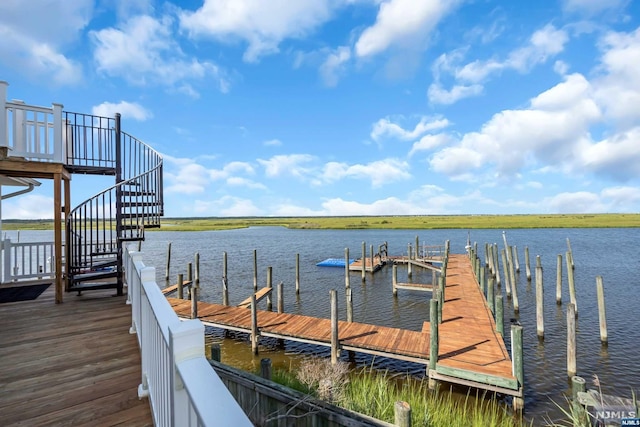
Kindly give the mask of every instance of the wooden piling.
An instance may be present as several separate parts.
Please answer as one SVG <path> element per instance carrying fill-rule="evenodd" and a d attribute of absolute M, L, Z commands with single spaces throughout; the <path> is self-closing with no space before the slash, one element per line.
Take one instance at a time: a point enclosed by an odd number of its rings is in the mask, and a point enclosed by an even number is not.
<path fill-rule="evenodd" d="M 435 297 L 430 300 L 430 348 L 429 352 L 428 377 L 429 378 L 428 385 L 430 389 L 434 389 L 436 385 L 436 381 L 431 376 L 432 370 L 435 374 L 438 357 L 438 347 L 439 343 L 438 332 L 438 301 Z"/>
<path fill-rule="evenodd" d="M 362 243 L 362 263 L 361 278 L 362 282 L 366 282 L 366 243 L 364 240 Z"/>
<path fill-rule="evenodd" d="M 192 285 L 191 288 L 190 292 L 191 300 L 191 319 L 196 319 L 198 316 L 198 305 L 197 307 L 198 301 L 198 288 Z"/>
<path fill-rule="evenodd" d="M 168 245 L 167 254 L 165 276 L 166 286 L 167 288 L 170 284 L 170 270 L 171 250 L 171 242 L 169 242 Z"/>
<path fill-rule="evenodd" d="M 504 313 L 504 307 L 503 298 L 502 294 L 498 294 L 495 299 L 495 314 L 496 332 L 503 336 L 504 336 L 504 319 L 503 321 Z"/>
<path fill-rule="evenodd" d="M 483 266 L 481 266 L 479 270 L 480 270 L 479 279 L 479 285 L 482 292 L 485 293 L 485 267 Z"/>
<path fill-rule="evenodd" d="M 396 289 L 397 281 L 397 265 L 394 264 L 392 267 L 392 288 L 393 296 L 396 297 L 397 297 L 397 287 Z"/>
<path fill-rule="evenodd" d="M 394 405 L 394 426 L 401 427 L 411 427 L 411 408 L 408 402 L 402 401 L 396 401 Z"/>
<path fill-rule="evenodd" d="M 576 320 L 575 305 L 571 302 L 567 307 L 567 375 L 570 377 L 575 376 L 577 372 L 576 351 L 577 353 L 576 336 Z"/>
<path fill-rule="evenodd" d="M 338 361 L 339 353 L 338 325 L 338 308 L 337 293 L 335 289 L 330 290 L 331 306 L 331 363 L 335 365 Z"/>
<path fill-rule="evenodd" d="M 518 324 L 511 324 L 511 337 L 512 359 L 513 369 L 514 375 L 518 381 L 521 392 L 524 390 L 524 369 L 523 346 L 523 327 Z M 513 410 L 522 410 L 524 406 L 524 401 L 523 397 L 513 397 Z"/>
<path fill-rule="evenodd" d="M 298 295 L 300 292 L 300 257 L 299 253 L 296 253 L 295 277 L 296 294 Z"/>
<path fill-rule="evenodd" d="M 373 245 L 370 245 L 370 253 L 371 269 L 371 273 L 375 272 L 374 271 L 374 252 Z"/>
<path fill-rule="evenodd" d="M 196 252 L 194 256 L 195 266 L 195 281 L 193 286 L 197 288 L 201 287 L 200 286 L 200 256 L 198 252 Z"/>
<path fill-rule="evenodd" d="M 419 259 L 420 257 L 420 250 L 419 241 L 419 237 L 420 236 L 416 235 L 415 240 L 415 259 Z"/>
<path fill-rule="evenodd" d="M 511 288 L 509 282 L 508 264 L 507 261 L 506 253 L 504 249 L 502 249 L 501 252 L 502 264 L 503 266 L 504 280 L 506 292 L 507 297 L 510 298 L 511 296 Z"/>
<path fill-rule="evenodd" d="M 575 287 L 574 272 L 571 263 L 571 256 L 570 252 L 567 252 L 566 255 L 567 270 L 568 282 L 570 297 L 570 302 L 574 307 L 575 315 L 578 316 L 578 309 L 577 305 Z"/>
<path fill-rule="evenodd" d="M 543 267 L 536 267 L 536 312 L 537 334 L 538 338 L 544 338 L 544 308 L 543 285 Z"/>
<path fill-rule="evenodd" d="M 183 284 L 183 275 L 184 274 L 180 273 L 177 278 L 177 298 L 180 299 L 184 299 Z"/>
<path fill-rule="evenodd" d="M 531 281 L 532 277 L 531 273 L 530 262 L 529 250 L 528 246 L 525 246 L 525 268 L 527 281 Z"/>
<path fill-rule="evenodd" d="M 568 251 L 568 256 L 567 256 L 570 260 L 570 265 L 571 269 L 574 269 L 575 267 L 573 259 L 572 250 L 570 240 L 569 238 L 566 238 L 567 245 Z M 577 311 L 576 312 L 577 314 Z"/>
<path fill-rule="evenodd" d="M 561 305 L 562 303 L 562 255 L 558 253 L 557 258 L 557 263 L 556 286 L 556 304 Z"/>
<path fill-rule="evenodd" d="M 256 356 L 258 353 L 258 342 L 259 338 L 258 334 L 258 330 L 257 311 L 255 294 L 251 294 L 251 334 L 250 338 L 251 342 L 252 352 Z"/>
<path fill-rule="evenodd" d="M 345 293 L 346 302 L 347 314 L 347 322 L 353 322 L 353 311 L 352 294 L 352 290 L 349 286 L 349 288 L 346 288 Z"/>
<path fill-rule="evenodd" d="M 209 346 L 209 356 L 210 360 L 213 360 L 219 362 L 221 361 L 221 348 L 219 343 L 211 343 Z"/>
<path fill-rule="evenodd" d="M 443 314 L 443 309 L 445 301 L 445 279 L 444 277 L 440 277 L 438 283 L 438 295 L 437 293 L 438 299 L 438 323 L 442 323 L 443 317 L 442 312 Z"/>
<path fill-rule="evenodd" d="M 192 263 L 188 263 L 187 266 L 187 281 L 192 285 L 187 288 L 187 298 L 191 300 L 191 294 L 193 286 L 193 267 Z"/>
<path fill-rule="evenodd" d="M 492 313 L 495 313 L 494 288 L 494 281 L 493 277 L 489 277 L 488 279 L 487 288 L 487 292 L 486 297 L 489 308 Z"/>
<path fill-rule="evenodd" d="M 277 286 L 277 312 L 280 313 L 284 313 L 284 305 L 283 286 L 283 282 L 279 282 Z"/>
<path fill-rule="evenodd" d="M 519 259 L 518 255 L 517 248 L 515 245 L 512 247 L 513 253 L 513 258 L 515 265 L 515 270 L 518 274 L 520 271 Z"/>
<path fill-rule="evenodd" d="M 222 304 L 226 306 L 230 305 L 229 304 L 228 280 L 227 271 L 227 252 L 223 252 L 223 265 L 222 288 L 222 294 L 223 300 Z"/>
<path fill-rule="evenodd" d="M 602 344 L 607 344 L 608 340 L 607 324 L 606 319 L 605 302 L 603 281 L 602 276 L 596 276 L 597 295 L 599 316 L 600 336 Z"/>
<path fill-rule="evenodd" d="M 257 259 L 257 251 L 255 248 L 253 251 L 253 282 L 254 292 L 257 291 L 258 287 L 258 280 Z"/>
<path fill-rule="evenodd" d="M 273 287 L 272 280 L 272 266 L 268 266 L 267 269 L 267 280 L 266 287 L 270 289 L 274 288 Z M 266 297 L 267 312 L 268 311 L 272 311 L 272 292 L 269 292 Z"/>
<path fill-rule="evenodd" d="M 574 422 L 574 427 L 577 427 L 587 425 L 591 425 L 588 413 L 583 405 L 579 401 L 579 393 L 584 393 L 586 390 L 586 382 L 584 378 L 577 376 L 571 376 L 572 402 L 572 418 Z"/>
<path fill-rule="evenodd" d="M 261 361 L 261 366 L 260 375 L 262 378 L 270 381 L 272 377 L 272 366 L 271 359 L 269 358 L 262 358 Z"/>
<path fill-rule="evenodd" d="M 346 289 L 350 288 L 350 284 L 349 265 L 349 248 L 345 248 L 344 252 L 345 254 L 345 289 Z"/>
<path fill-rule="evenodd" d="M 495 244 L 494 243 L 492 252 L 494 256 L 495 273 L 496 277 L 496 283 L 498 287 L 501 287 L 501 282 L 502 284 L 500 273 L 500 268 L 498 251 L 497 244 Z"/>

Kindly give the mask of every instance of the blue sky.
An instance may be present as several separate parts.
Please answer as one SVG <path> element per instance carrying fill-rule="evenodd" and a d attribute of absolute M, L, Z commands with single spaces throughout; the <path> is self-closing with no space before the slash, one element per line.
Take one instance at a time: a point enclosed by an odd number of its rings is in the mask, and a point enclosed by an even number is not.
<path fill-rule="evenodd" d="M 146 0 L 0 1 L 0 80 L 9 81 L 8 96 L 37 105 L 64 104 L 64 110 L 108 115 L 121 112 L 124 130 L 153 146 L 165 159 L 166 216 L 271 216 L 640 212 L 640 2 L 620 0 L 471 1 L 455 0 L 212 0 L 161 2 Z M 3 201 L 3 218 L 52 218 L 52 185 L 46 181 L 34 193 Z M 71 183 L 74 205 L 112 183 L 77 175 Z"/>

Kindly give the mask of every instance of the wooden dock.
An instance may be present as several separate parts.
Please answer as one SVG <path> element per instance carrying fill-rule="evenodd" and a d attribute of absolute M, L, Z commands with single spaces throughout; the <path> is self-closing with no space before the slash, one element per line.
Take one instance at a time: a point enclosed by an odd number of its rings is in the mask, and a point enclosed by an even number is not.
<path fill-rule="evenodd" d="M 373 261 L 370 257 L 364 258 L 364 263 L 362 258 L 357 259 L 349 264 L 349 271 L 362 271 L 364 264 L 365 271 L 369 272 L 373 272 L 377 271 L 383 267 L 386 263 L 386 259 L 378 254 L 373 257 Z"/>
<path fill-rule="evenodd" d="M 471 263 L 465 255 L 450 255 L 447 271 L 446 288 L 442 322 L 439 326 L 439 346 L 438 359 L 435 372 L 430 372 L 431 378 L 517 396 L 521 395 L 518 382 L 512 372 L 512 364 L 501 335 L 496 332 L 495 322 L 471 269 Z M 338 321 L 338 340 L 340 349 L 376 355 L 428 365 L 429 361 L 430 325 L 427 321 L 421 331 L 413 331 L 352 322 Z M 257 310 L 258 335 L 331 347 L 331 319 Z M 205 325 L 252 334 L 252 311 L 245 308 L 198 302 L 198 317 Z M 189 318 L 191 314 L 191 301 L 167 298 L 179 317 Z"/>
<path fill-rule="evenodd" d="M 5 427 L 17 425 L 39 426 L 52 425 L 94 426 L 101 425 L 152 426 L 153 422 L 147 399 L 138 400 L 137 388 L 141 380 L 140 355 L 136 338 L 128 332 L 131 322 L 131 308 L 125 304 L 126 297 L 113 297 L 114 290 L 95 291 L 78 296 L 67 296 L 63 304 L 54 304 L 54 286 L 52 285 L 35 300 L 0 304 L 0 317 L 3 323 L 0 340 L 0 425 Z"/>

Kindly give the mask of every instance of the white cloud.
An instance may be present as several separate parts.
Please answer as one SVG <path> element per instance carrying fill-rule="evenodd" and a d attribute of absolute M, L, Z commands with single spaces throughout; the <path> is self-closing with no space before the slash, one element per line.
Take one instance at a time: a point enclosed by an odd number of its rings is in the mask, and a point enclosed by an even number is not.
<path fill-rule="evenodd" d="M 576 167 L 594 173 L 607 176 L 619 181 L 625 182 L 640 176 L 640 126 L 628 131 L 616 134 L 611 137 L 595 143 L 583 143 L 578 151 Z"/>
<path fill-rule="evenodd" d="M 374 141 L 378 141 L 385 137 L 394 138 L 407 141 L 416 139 L 430 131 L 442 129 L 446 127 L 450 124 L 446 118 L 438 117 L 421 116 L 419 121 L 416 125 L 413 130 L 404 129 L 401 125 L 393 121 L 393 119 L 388 117 L 378 120 L 373 126 L 370 136 Z M 405 121 L 404 117 L 399 116 L 396 120 Z"/>
<path fill-rule="evenodd" d="M 627 4 L 628 0 L 563 0 L 563 6 L 565 10 L 590 16 L 607 10 L 614 9 L 612 10 L 620 9 Z"/>
<path fill-rule="evenodd" d="M 278 139 L 272 139 L 270 140 L 264 141 L 263 144 L 265 146 L 276 146 L 274 147 L 282 146 L 282 142 Z"/>
<path fill-rule="evenodd" d="M 240 174 L 254 175 L 255 171 L 253 167 L 250 163 L 237 161 L 233 161 L 224 165 L 222 169 L 214 169 L 209 171 L 209 174 L 212 180 L 227 180 L 231 178 L 235 175 Z"/>
<path fill-rule="evenodd" d="M 449 143 L 453 141 L 453 138 L 447 134 L 442 133 L 434 135 L 430 134 L 423 136 L 420 140 L 415 142 L 412 147 L 409 153 L 409 157 L 419 151 L 428 151 L 441 146 Z"/>
<path fill-rule="evenodd" d="M 226 184 L 231 186 L 240 187 L 244 187 L 252 189 L 266 190 L 267 189 L 265 185 L 261 183 L 242 177 L 231 177 L 226 180 Z"/>
<path fill-rule="evenodd" d="M 602 204 L 599 195 L 591 192 L 580 191 L 582 192 L 568 192 L 560 193 L 543 201 L 543 206 L 549 206 L 551 212 L 558 213 L 591 213 L 606 212 L 606 206 Z"/>
<path fill-rule="evenodd" d="M 183 10 L 180 14 L 180 26 L 193 37 L 209 36 L 221 41 L 243 40 L 249 44 L 243 56 L 245 61 L 254 62 L 265 56 L 279 51 L 279 45 L 285 38 L 303 38 L 331 17 L 332 8 L 341 3 L 327 0 L 272 0 L 267 2 L 260 0 L 205 0 L 203 6 L 194 12 Z"/>
<path fill-rule="evenodd" d="M 468 85 L 455 85 L 449 90 L 444 89 L 440 83 L 436 82 L 431 84 L 428 90 L 428 98 L 430 103 L 448 105 L 453 104 L 462 99 L 469 97 L 480 95 L 483 91 L 483 86 L 478 84 Z"/>
<path fill-rule="evenodd" d="M 94 115 L 106 117 L 114 117 L 116 113 L 120 113 L 123 118 L 130 118 L 139 121 L 144 121 L 153 117 L 153 114 L 137 103 L 131 103 L 126 101 L 122 101 L 118 103 L 105 102 L 96 106 L 92 107 L 92 114 Z"/>
<path fill-rule="evenodd" d="M 82 80 L 82 68 L 79 63 L 66 57 L 63 50 L 76 39 L 88 23 L 93 13 L 93 2 L 89 0 L 81 0 L 72 2 L 35 0 L 30 2 L 27 10 L 23 1 L 16 0 L 5 0 L 0 3 L 0 61 L 7 66 L 21 71 L 34 78 L 47 77 L 48 81 L 58 85 L 78 85 Z"/>
<path fill-rule="evenodd" d="M 351 58 L 351 49 L 347 46 L 340 46 L 328 54 L 325 60 L 320 67 L 320 74 L 326 86 L 332 87 L 336 86 L 341 75 L 344 73 L 345 65 Z"/>
<path fill-rule="evenodd" d="M 193 212 L 201 216 L 216 216 L 233 217 L 262 216 L 266 215 L 266 212 L 255 206 L 251 200 L 230 196 L 224 196 L 219 199 L 211 201 L 207 200 L 195 200 L 193 204 L 193 208 L 188 211 Z"/>
<path fill-rule="evenodd" d="M 262 159 L 258 159 L 258 161 L 265 169 L 266 176 L 270 177 L 287 176 L 292 176 L 300 178 L 309 174 L 311 170 L 310 168 L 303 166 L 315 160 L 315 157 L 307 154 L 292 154 L 290 155 L 276 155 L 267 160 Z"/>
<path fill-rule="evenodd" d="M 392 47 L 399 47 L 404 48 L 411 47 L 423 49 L 428 36 L 444 16 L 455 8 L 459 2 L 452 0 L 424 0 L 420 1 L 410 0 L 389 0 L 381 2 L 375 24 L 363 31 L 355 46 L 355 52 L 358 57 L 367 57 L 376 55 Z"/>
<path fill-rule="evenodd" d="M 190 57 L 183 52 L 172 34 L 172 20 L 168 15 L 159 20 L 147 15 L 134 16 L 118 28 L 113 27 L 90 32 L 95 47 L 94 56 L 99 71 L 111 76 L 121 77 L 135 85 L 164 85 L 193 97 L 198 95 L 189 82 L 195 80 L 205 81 L 211 78 L 222 93 L 228 92 L 230 83 L 222 69 L 210 61 L 201 61 L 195 57 Z"/>
<path fill-rule="evenodd" d="M 7 200 L 2 202 L 2 219 L 53 219 L 53 212 L 54 202 L 52 197 L 47 197 L 37 194 L 29 194 Z"/>
<path fill-rule="evenodd" d="M 373 188 L 399 181 L 410 179 L 411 175 L 409 172 L 410 167 L 407 162 L 396 159 L 386 159 L 365 164 L 361 164 L 349 165 L 345 163 L 331 162 L 325 164 L 322 175 L 323 182 L 335 182 L 347 178 L 366 179 L 370 180 Z"/>

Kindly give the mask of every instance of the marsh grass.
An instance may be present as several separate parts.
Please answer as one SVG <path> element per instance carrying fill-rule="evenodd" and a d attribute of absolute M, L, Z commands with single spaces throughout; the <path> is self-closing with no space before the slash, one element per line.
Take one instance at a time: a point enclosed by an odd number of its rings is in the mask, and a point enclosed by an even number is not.
<path fill-rule="evenodd" d="M 449 427 L 453 426 L 496 427 L 521 427 L 523 423 L 521 419 L 510 414 L 503 403 L 482 394 L 469 394 L 463 399 L 456 398 L 449 391 L 433 392 L 428 389 L 427 380 L 394 376 L 389 373 L 366 368 L 350 375 L 349 380 L 344 382 L 344 389 L 339 399 L 332 402 L 340 406 L 390 423 L 394 422 L 394 402 L 405 401 L 410 404 L 412 411 L 412 425 L 417 426 Z M 320 397 L 318 390 L 308 386 L 299 381 L 295 374 L 280 369 L 274 380 L 291 388 Z"/>

